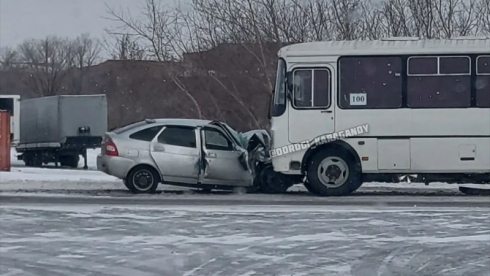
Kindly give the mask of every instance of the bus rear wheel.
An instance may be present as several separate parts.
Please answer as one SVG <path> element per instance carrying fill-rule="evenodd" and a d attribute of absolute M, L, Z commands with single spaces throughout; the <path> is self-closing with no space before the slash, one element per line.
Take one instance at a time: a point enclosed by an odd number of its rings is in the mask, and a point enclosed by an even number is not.
<path fill-rule="evenodd" d="M 307 189 L 314 194 L 322 196 L 342 196 L 347 195 L 357 190 L 362 184 L 362 175 L 360 166 L 352 155 L 348 151 L 337 148 L 333 148 L 317 153 L 313 156 L 307 169 L 307 177 L 308 185 Z"/>

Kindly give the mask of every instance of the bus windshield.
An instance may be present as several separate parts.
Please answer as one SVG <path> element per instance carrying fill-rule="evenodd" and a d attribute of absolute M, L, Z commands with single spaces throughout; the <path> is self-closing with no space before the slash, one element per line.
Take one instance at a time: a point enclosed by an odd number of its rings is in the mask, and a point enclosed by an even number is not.
<path fill-rule="evenodd" d="M 285 87 L 286 71 L 286 64 L 283 59 L 279 59 L 278 62 L 275 87 L 273 93 L 274 93 L 272 101 L 271 111 L 270 113 L 271 117 L 278 116 L 282 115 L 284 113 L 286 105 L 286 91 Z"/>

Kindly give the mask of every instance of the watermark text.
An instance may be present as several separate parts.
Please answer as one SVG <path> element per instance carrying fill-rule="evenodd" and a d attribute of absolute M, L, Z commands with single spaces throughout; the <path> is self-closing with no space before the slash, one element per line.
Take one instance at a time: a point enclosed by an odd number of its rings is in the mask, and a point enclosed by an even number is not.
<path fill-rule="evenodd" d="M 275 157 L 307 149 L 313 146 L 317 146 L 341 139 L 346 138 L 357 136 L 367 133 L 369 130 L 368 124 L 355 127 L 341 131 L 328 134 L 322 135 L 311 140 L 305 140 L 301 142 L 288 145 L 270 150 L 269 154 L 271 157 Z"/>

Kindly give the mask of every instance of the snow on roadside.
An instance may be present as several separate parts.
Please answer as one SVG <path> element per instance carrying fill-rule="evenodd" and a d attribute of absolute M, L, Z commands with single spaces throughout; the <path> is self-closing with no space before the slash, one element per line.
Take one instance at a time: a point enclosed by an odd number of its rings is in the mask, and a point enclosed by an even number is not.
<path fill-rule="evenodd" d="M 105 190 L 118 189 L 116 190 L 126 189 L 121 180 L 98 171 L 84 170 L 78 169 L 78 170 L 46 168 L 12 167 L 11 172 L 0 172 L 0 191 L 13 190 L 64 190 Z M 427 186 L 421 183 L 365 183 L 360 190 L 369 189 L 380 189 L 385 190 L 389 189 L 396 190 L 416 189 L 425 190 L 457 190 L 459 185 L 450 185 L 442 183 L 432 183 Z M 303 185 L 299 184 L 291 187 L 289 191 L 294 192 L 307 192 Z M 159 189 L 184 190 L 188 190 L 187 188 L 168 186 L 170 185 L 162 185 Z"/>
<path fill-rule="evenodd" d="M 120 180 L 112 176 L 97 171 L 96 164 L 96 156 L 100 153 L 100 149 L 90 149 L 87 153 L 89 171 L 81 169 L 84 161 L 82 157 L 79 164 L 79 169 L 61 169 L 55 168 L 53 164 L 49 164 L 42 168 L 37 168 L 25 167 L 23 161 L 17 160 L 17 153 L 14 147 L 11 151 L 12 168 L 10 172 L 0 172 L 0 191 L 27 190 L 53 190 L 65 189 L 69 190 L 118 189 L 125 188 Z"/>
<path fill-rule="evenodd" d="M 7 182 L 47 182 L 45 181 L 52 182 L 109 182 L 120 181 L 116 178 L 98 171 L 90 171 L 62 169 L 46 168 L 13 167 L 10 172 L 0 172 L 0 183 Z"/>
<path fill-rule="evenodd" d="M 83 158 L 80 159 L 79 169 L 74 170 L 70 169 L 56 169 L 52 164 L 43 168 L 31 168 L 25 167 L 22 161 L 18 161 L 16 157 L 17 154 L 14 147 L 11 152 L 12 162 L 12 167 L 11 172 L 0 172 L 0 191 L 4 192 L 20 190 L 77 190 L 126 190 L 121 180 L 98 171 L 96 167 L 96 157 L 100 153 L 100 149 L 92 149 L 87 152 L 89 170 L 80 169 L 83 165 Z M 438 190 L 445 191 L 457 191 L 459 186 L 457 185 L 442 183 L 430 183 L 430 185 L 425 185 L 422 183 L 365 183 L 359 191 L 367 190 L 371 191 L 376 190 L 384 191 L 391 190 L 396 191 L 415 190 L 434 191 Z M 288 191 L 295 192 L 307 192 L 303 185 L 295 185 Z M 159 189 L 172 190 L 188 190 L 188 188 L 177 187 L 166 185 L 162 185 Z M 469 186 L 477 188 L 489 188 L 490 185 L 476 185 L 466 184 L 460 186 Z"/>
<path fill-rule="evenodd" d="M 89 149 L 87 152 L 88 166 L 88 170 L 83 170 L 83 158 L 81 158 L 78 169 L 55 168 L 53 164 L 46 165 L 42 168 L 37 168 L 25 167 L 23 161 L 17 160 L 17 153 L 14 147 L 11 151 L 12 168 L 10 172 L 0 172 L 0 192 L 30 191 L 34 191 L 67 190 L 82 190 L 86 191 L 109 190 L 127 190 L 120 179 L 106 174 L 97 170 L 96 159 L 98 154 L 100 154 L 100 149 Z M 181 190 L 187 190 L 189 189 L 178 187 L 174 187 L 166 185 L 161 185 L 160 189 Z"/>

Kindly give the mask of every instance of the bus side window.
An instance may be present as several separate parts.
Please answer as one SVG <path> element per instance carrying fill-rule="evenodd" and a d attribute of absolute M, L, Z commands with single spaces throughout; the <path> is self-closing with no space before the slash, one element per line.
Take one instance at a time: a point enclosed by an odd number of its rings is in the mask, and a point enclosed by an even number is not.
<path fill-rule="evenodd" d="M 339 83 L 339 107 L 343 109 L 369 109 L 400 108 L 402 105 L 402 78 L 399 77 L 402 70 L 402 58 L 394 56 L 370 57 L 347 56 L 339 58 L 339 74 L 340 78 Z"/>
<path fill-rule="evenodd" d="M 411 108 L 467 108 L 471 106 L 471 88 L 472 84 L 471 69 L 471 58 L 468 56 L 410 56 L 407 62 L 408 69 L 407 80 L 407 105 Z"/>
<path fill-rule="evenodd" d="M 326 107 L 326 108 L 330 106 L 330 90 L 331 86 L 330 81 L 330 71 L 323 69 L 321 70 L 314 70 L 314 87 L 313 106 L 316 107 Z"/>
<path fill-rule="evenodd" d="M 490 55 L 481 55 L 477 57 L 476 84 L 475 82 L 476 90 L 476 103 L 477 107 L 490 108 Z"/>
<path fill-rule="evenodd" d="M 312 70 L 296 70 L 293 75 L 293 89 L 294 106 L 300 108 L 311 107 L 312 81 Z"/>
<path fill-rule="evenodd" d="M 293 72 L 293 106 L 297 108 L 310 108 L 329 107 L 330 103 L 330 72 L 326 69 L 300 69 Z"/>

